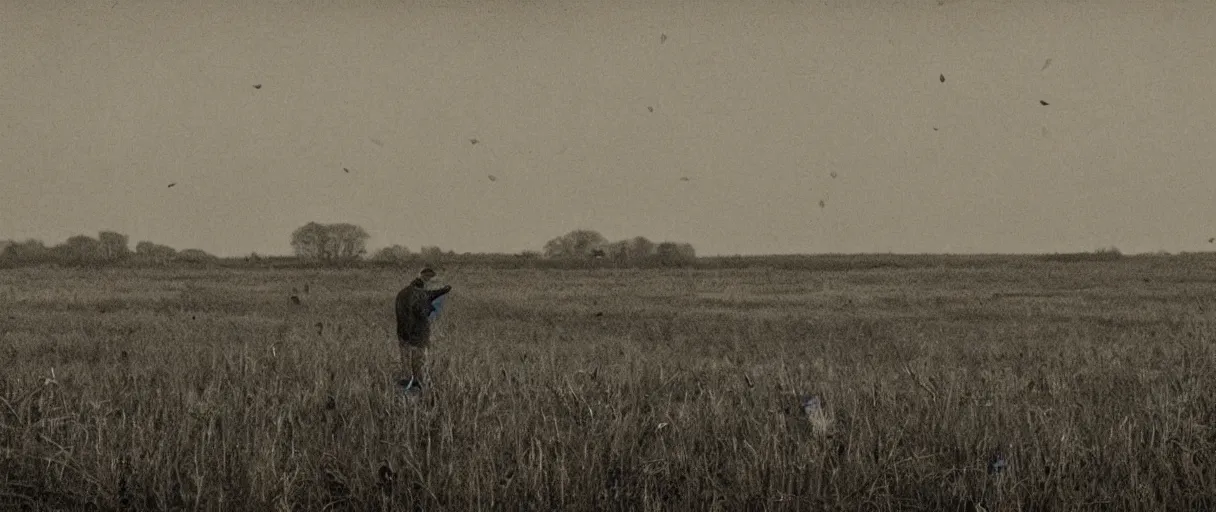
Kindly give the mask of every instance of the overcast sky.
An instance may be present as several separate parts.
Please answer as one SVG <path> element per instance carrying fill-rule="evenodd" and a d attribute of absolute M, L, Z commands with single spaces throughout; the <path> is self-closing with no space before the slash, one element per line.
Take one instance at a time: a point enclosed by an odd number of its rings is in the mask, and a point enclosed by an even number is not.
<path fill-rule="evenodd" d="M 0 0 L 0 238 L 39 238 L 51 245 L 75 234 L 117 229 L 132 238 L 227 255 L 288 253 L 290 231 L 308 221 L 356 223 L 371 232 L 370 247 L 436 245 L 462 252 L 538 250 L 547 239 L 577 228 L 596 229 L 612 240 L 632 236 L 692 242 L 700 254 L 840 252 L 1064 252 L 1116 246 L 1126 252 L 1209 250 L 1216 220 L 1216 1 L 1020 1 L 922 0 L 640 1 L 300 1 Z"/>

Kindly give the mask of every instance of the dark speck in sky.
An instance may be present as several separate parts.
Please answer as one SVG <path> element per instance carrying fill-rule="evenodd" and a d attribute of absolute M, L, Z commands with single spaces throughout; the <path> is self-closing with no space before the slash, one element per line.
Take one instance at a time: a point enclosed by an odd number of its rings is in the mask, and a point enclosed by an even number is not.
<path fill-rule="evenodd" d="M 939 78 L 940 82 L 944 83 L 945 81 L 944 73 L 938 76 L 940 77 Z"/>
<path fill-rule="evenodd" d="M 480 142 L 479 141 L 479 140 L 475 138 L 471 138 L 470 140 L 469 138 L 470 143 L 474 145 Z"/>
<path fill-rule="evenodd" d="M 1040 99 L 1040 104 L 1044 106 L 1048 106 L 1049 104 L 1048 102 L 1041 100 Z"/>
<path fill-rule="evenodd" d="M 259 89 L 263 86 L 260 84 L 255 84 L 252 86 L 256 89 Z"/>
<path fill-rule="evenodd" d="M 818 204 L 820 208 L 824 208 L 825 206 L 825 202 L 824 200 L 820 200 L 818 203 Z"/>
<path fill-rule="evenodd" d="M 660 43 L 666 43 L 664 42 L 668 39 L 667 38 L 666 34 L 661 34 L 660 39 Z"/>
<path fill-rule="evenodd" d="M 489 180 L 492 181 L 497 181 L 497 180 L 496 176 L 492 175 L 488 175 Z"/>
<path fill-rule="evenodd" d="M 648 106 L 647 108 L 649 112 L 653 112 L 654 110 L 655 109 L 651 106 Z"/>
<path fill-rule="evenodd" d="M 349 173 L 350 172 L 349 168 L 345 168 L 344 166 L 343 170 L 345 173 Z"/>
<path fill-rule="evenodd" d="M 835 178 L 837 177 L 837 173 L 834 171 L 833 170 L 830 174 L 830 177 L 834 179 Z"/>
<path fill-rule="evenodd" d="M 175 186 L 176 185 L 175 181 L 174 183 L 170 183 L 167 188 L 171 188 Z"/>

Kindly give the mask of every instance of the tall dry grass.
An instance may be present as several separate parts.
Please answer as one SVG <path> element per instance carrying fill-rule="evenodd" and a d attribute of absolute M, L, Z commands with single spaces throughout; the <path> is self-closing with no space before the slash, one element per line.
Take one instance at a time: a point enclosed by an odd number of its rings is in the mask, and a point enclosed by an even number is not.
<path fill-rule="evenodd" d="M 392 295 L 410 276 L 388 270 L 11 270 L 0 273 L 0 503 L 4 509 L 137 510 L 977 510 L 1210 510 L 1216 507 L 1216 351 L 1213 347 L 1216 269 L 1202 263 L 1176 267 L 1129 259 L 1116 262 L 1030 262 L 1010 267 L 807 272 L 790 270 L 496 271 L 469 269 L 443 276 L 456 287 L 431 354 L 431 390 L 419 398 L 404 398 L 390 386 L 398 366 L 392 339 Z M 798 404 L 807 394 L 822 397 L 824 417 L 807 418 Z M 1009 465 L 994 475 L 986 468 L 999 444 Z M 308 283 L 311 291 L 297 307 L 288 300 L 290 289 Z"/>

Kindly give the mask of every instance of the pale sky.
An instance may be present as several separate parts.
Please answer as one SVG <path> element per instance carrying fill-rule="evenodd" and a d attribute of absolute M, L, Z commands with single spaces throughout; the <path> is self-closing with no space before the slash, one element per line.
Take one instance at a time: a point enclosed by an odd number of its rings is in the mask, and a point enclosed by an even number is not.
<path fill-rule="evenodd" d="M 132 238 L 227 255 L 288 253 L 290 231 L 308 221 L 356 223 L 373 235 L 369 247 L 437 245 L 460 252 L 533 250 L 573 228 L 596 229 L 612 240 L 637 235 L 692 243 L 700 254 L 859 252 L 1071 252 L 1115 245 L 1125 252 L 1211 250 L 1216 218 L 1216 5 L 1210 0 L 1021 1 L 923 0 L 639 1 L 327 1 L 0 0 L 0 239 L 38 238 L 55 245 L 71 235 L 116 229 Z"/>

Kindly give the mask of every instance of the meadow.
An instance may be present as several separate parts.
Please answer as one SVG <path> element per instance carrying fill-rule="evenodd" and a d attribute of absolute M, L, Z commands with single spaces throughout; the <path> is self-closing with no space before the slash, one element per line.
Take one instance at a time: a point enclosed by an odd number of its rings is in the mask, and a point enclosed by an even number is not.
<path fill-rule="evenodd" d="M 971 266 L 927 265 L 834 270 L 788 268 L 571 270 L 446 268 L 440 278 L 454 287 L 430 354 L 430 389 L 420 397 L 404 397 L 391 386 L 399 367 L 393 332 L 392 296 L 411 279 L 410 269 L 0 269 L 0 509 L 22 510 L 1216 510 L 1216 259 L 1139 256 L 1108 261 L 1018 260 Z M 805 415 L 799 399 L 820 397 L 823 414 Z M 989 470 L 999 448 L 1006 466 Z"/>

